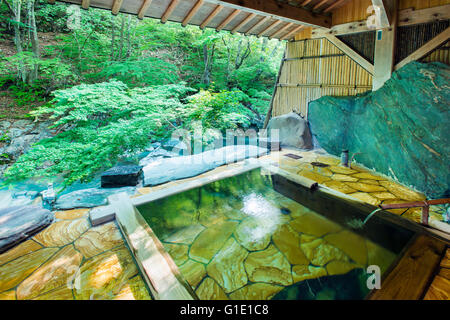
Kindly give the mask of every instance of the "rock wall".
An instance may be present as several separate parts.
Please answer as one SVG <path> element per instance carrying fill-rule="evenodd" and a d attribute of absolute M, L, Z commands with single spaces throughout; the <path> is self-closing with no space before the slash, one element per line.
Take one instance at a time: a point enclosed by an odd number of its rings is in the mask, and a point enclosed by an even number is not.
<path fill-rule="evenodd" d="M 403 184 L 414 187 L 425 193 L 431 198 L 450 197 L 449 189 L 450 175 L 449 167 L 450 141 L 449 116 L 450 104 L 450 67 L 440 63 L 425 64 L 413 62 L 394 73 L 391 79 L 380 90 L 355 97 L 323 97 L 309 104 L 309 119 L 311 131 L 323 148 L 331 154 L 340 155 L 343 149 L 350 149 L 350 154 L 359 153 L 355 158 L 358 162 L 396 179 Z"/>
<path fill-rule="evenodd" d="M 32 144 L 37 142 L 42 139 L 51 137 L 55 130 L 48 129 L 52 122 L 34 122 L 31 120 L 22 119 L 24 120 L 6 120 L 0 121 L 0 177 L 9 165 L 13 163 L 20 155 L 29 150 Z"/>

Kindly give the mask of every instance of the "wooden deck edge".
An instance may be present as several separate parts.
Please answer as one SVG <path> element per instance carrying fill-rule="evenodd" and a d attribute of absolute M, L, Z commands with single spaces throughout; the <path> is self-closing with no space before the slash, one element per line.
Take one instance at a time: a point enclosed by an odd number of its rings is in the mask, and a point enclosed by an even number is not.
<path fill-rule="evenodd" d="M 368 300 L 418 300 L 422 299 L 430 285 L 439 266 L 443 255 L 447 247 L 444 242 L 422 234 L 418 234 L 407 248 L 406 251 L 393 268 L 382 281 L 382 286 L 380 290 L 373 290 L 367 297 Z"/>
<path fill-rule="evenodd" d="M 136 261 L 145 281 L 149 288 L 153 296 L 157 300 L 192 300 L 197 299 L 192 289 L 182 277 L 176 265 L 170 256 L 165 250 L 153 231 L 140 214 L 133 206 L 130 199 L 126 193 L 113 195 L 108 198 L 115 212 L 116 219 L 127 243 Z"/>

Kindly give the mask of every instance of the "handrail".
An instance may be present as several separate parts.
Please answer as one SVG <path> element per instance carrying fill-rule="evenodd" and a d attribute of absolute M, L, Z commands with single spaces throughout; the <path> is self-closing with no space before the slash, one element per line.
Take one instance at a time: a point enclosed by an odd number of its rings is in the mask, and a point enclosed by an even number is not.
<path fill-rule="evenodd" d="M 394 209 L 398 209 L 415 208 L 422 207 L 422 224 L 426 225 L 427 227 L 429 224 L 429 208 L 431 205 L 435 205 L 446 204 L 450 203 L 450 198 L 442 198 L 444 199 L 427 200 L 415 202 L 395 204 L 381 204 L 379 207 L 384 210 Z"/>

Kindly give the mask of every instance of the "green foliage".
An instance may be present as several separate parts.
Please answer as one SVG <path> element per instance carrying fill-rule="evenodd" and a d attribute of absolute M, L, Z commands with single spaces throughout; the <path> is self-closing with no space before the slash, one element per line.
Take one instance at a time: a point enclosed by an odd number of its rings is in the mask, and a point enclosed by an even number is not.
<path fill-rule="evenodd" d="M 118 81 L 112 81 L 104 83 L 78 86 L 69 89 L 55 91 L 52 107 L 44 106 L 32 114 L 37 116 L 48 115 L 55 120 L 55 126 L 67 126 L 71 128 L 51 138 L 43 140 L 38 143 L 29 151 L 20 157 L 16 163 L 7 170 L 5 177 L 9 179 L 20 180 L 35 176 L 50 177 L 57 175 L 65 176 L 65 183 L 70 184 L 76 181 L 87 181 L 100 169 L 112 166 L 124 152 L 133 152 L 141 150 L 152 140 L 167 137 L 174 128 L 173 123 L 177 121 L 184 108 L 182 99 L 194 90 L 182 84 L 130 89 L 124 84 Z"/>
<path fill-rule="evenodd" d="M 248 110 L 245 109 L 240 102 L 240 92 L 222 91 L 218 93 L 214 93 L 202 90 L 198 93 L 190 98 L 190 105 L 186 114 L 190 124 L 193 123 L 200 123 L 205 130 L 211 128 L 217 129 L 223 131 L 227 129 L 233 129 L 239 126 L 247 126 L 250 124 Z"/>
<path fill-rule="evenodd" d="M 106 62 L 103 69 L 97 76 L 104 79 L 108 79 L 115 78 L 125 83 L 129 86 L 155 85 L 159 85 L 175 83 L 180 81 L 176 66 L 158 58 L 152 57 L 148 57 L 140 60 L 112 61 Z"/>

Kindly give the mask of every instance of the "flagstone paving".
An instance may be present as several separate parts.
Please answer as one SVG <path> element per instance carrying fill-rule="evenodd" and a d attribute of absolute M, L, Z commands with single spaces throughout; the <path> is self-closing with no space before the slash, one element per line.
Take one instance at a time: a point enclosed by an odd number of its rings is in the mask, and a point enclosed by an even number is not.
<path fill-rule="evenodd" d="M 260 227 L 231 208 L 225 212 L 217 212 L 217 220 L 189 227 L 165 239 L 163 244 L 173 257 L 180 270 L 200 299 L 269 299 L 289 285 L 297 282 L 329 275 L 344 274 L 354 269 L 366 266 L 372 262 L 393 259 L 390 252 L 377 249 L 375 245 L 310 212 L 292 212 L 270 238 L 264 236 L 260 239 L 250 238 L 250 233 Z M 88 218 L 88 208 L 55 212 L 55 222 L 28 240 L 0 255 L 0 300 L 31 299 L 42 300 L 101 299 L 152 299 L 115 221 L 93 228 Z M 399 184 L 384 176 L 358 165 L 354 165 L 350 168 L 341 167 L 339 158 L 312 152 L 289 150 L 263 157 L 278 163 L 278 167 L 293 174 L 300 175 L 316 181 L 330 188 L 371 204 L 412 202 L 426 199 L 424 195 Z M 448 299 L 449 285 L 449 250 L 443 260 L 440 273 L 433 282 L 425 299 Z M 421 209 L 397 209 L 390 212 L 420 223 Z M 194 177 L 160 186 L 139 189 L 141 195 L 199 178 Z M 199 176 L 204 177 L 238 165 L 232 163 Z M 284 157 L 285 152 L 300 155 L 303 159 L 296 160 Z M 430 219 L 441 220 L 441 217 L 433 207 L 430 214 Z M 318 163 L 327 164 L 319 168 Z M 230 253 L 235 258 L 230 260 Z"/>

